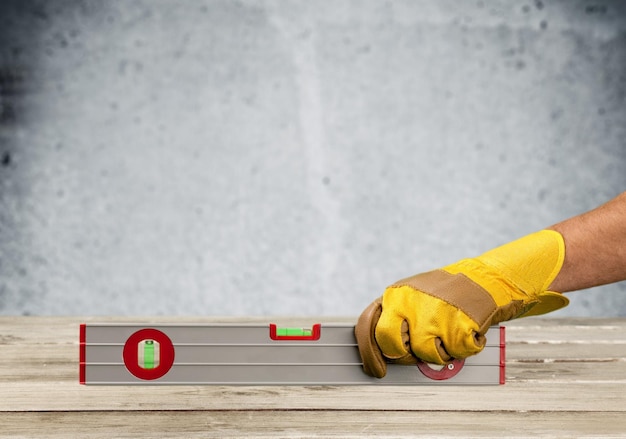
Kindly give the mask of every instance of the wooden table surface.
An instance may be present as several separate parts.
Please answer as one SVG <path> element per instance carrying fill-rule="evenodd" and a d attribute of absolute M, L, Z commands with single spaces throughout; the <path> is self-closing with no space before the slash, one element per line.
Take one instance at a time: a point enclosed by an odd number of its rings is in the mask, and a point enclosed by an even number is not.
<path fill-rule="evenodd" d="M 507 383 L 502 386 L 432 386 L 398 387 L 337 386 L 282 386 L 260 387 L 198 386 L 129 387 L 125 386 L 81 386 L 78 382 L 79 326 L 81 322 L 112 321 L 150 323 L 258 321 L 308 325 L 312 319 L 267 319 L 115 318 L 0 317 L 0 437 L 73 438 L 179 437 L 190 438 L 261 437 L 284 438 L 369 437 L 626 437 L 626 319 L 572 319 L 528 318 L 507 323 Z M 350 322 L 356 319 L 317 319 L 322 323 L 330 321 Z"/>

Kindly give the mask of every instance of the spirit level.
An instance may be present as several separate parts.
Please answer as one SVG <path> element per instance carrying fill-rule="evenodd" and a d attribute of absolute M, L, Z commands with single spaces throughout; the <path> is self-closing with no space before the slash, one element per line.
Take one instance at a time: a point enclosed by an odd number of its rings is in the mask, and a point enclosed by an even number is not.
<path fill-rule="evenodd" d="M 80 325 L 80 383 L 103 385 L 203 385 L 391 385 L 458 384 L 489 385 L 505 384 L 505 350 L 504 327 L 492 327 L 489 332 L 489 342 L 481 353 L 465 360 L 455 360 L 440 369 L 420 362 L 417 366 L 389 364 L 386 376 L 379 380 L 363 373 L 353 324 L 316 324 L 309 328 L 279 327 L 273 324 L 161 324 L 149 327 L 141 324 L 90 323 Z"/>

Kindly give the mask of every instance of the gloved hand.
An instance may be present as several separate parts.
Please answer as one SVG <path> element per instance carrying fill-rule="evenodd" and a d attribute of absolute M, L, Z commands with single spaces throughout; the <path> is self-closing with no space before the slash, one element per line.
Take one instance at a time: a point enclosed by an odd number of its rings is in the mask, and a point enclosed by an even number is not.
<path fill-rule="evenodd" d="M 485 334 L 490 326 L 511 319 L 550 312 L 565 306 L 570 302 L 564 295 L 546 290 L 562 268 L 565 252 L 564 240 L 558 232 L 551 230 L 542 230 L 487 252 L 476 258 L 464 259 L 443 268 L 398 281 L 386 289 L 382 297 L 373 302 L 361 315 L 355 330 L 365 373 L 380 378 L 385 375 L 387 361 L 405 364 L 414 363 L 419 359 L 429 363 L 444 364 L 453 359 L 461 359 L 479 353 L 486 344 Z"/>

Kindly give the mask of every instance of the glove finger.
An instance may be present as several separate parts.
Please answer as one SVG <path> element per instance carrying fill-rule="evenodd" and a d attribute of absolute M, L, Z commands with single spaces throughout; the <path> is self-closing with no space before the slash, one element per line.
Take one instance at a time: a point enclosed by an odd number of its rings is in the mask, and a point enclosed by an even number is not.
<path fill-rule="evenodd" d="M 446 343 L 441 337 L 430 337 L 428 342 L 415 343 L 411 343 L 411 349 L 414 355 L 426 362 L 441 365 L 456 359 L 462 359 L 480 352 L 484 346 L 484 342 L 478 345 L 473 336 L 470 336 L 462 340 L 449 341 Z"/>
<path fill-rule="evenodd" d="M 403 338 L 403 325 L 405 330 L 405 335 L 407 326 L 403 317 L 392 311 L 386 310 L 383 306 L 383 310 L 376 326 L 375 333 L 376 341 L 385 357 L 392 359 L 398 359 L 410 355 L 410 351 L 405 342 L 406 334 Z"/>
<path fill-rule="evenodd" d="M 457 339 L 447 344 L 442 340 L 443 348 L 452 358 L 463 359 L 481 352 L 485 345 L 486 341 L 484 335 L 475 334 L 469 333 L 471 334 L 462 335 L 458 336 Z"/>
<path fill-rule="evenodd" d="M 411 335 L 410 340 L 410 345 L 414 355 L 426 362 L 437 364 L 444 364 L 455 358 L 462 359 L 481 351 L 485 343 L 485 338 L 477 332 L 477 324 L 461 311 L 457 309 L 456 313 L 450 314 L 445 318 L 434 319 L 430 324 L 422 327 L 413 327 L 409 329 Z M 445 315 L 445 309 L 450 306 L 442 302 L 433 305 L 434 315 Z M 422 338 L 416 338 L 414 334 L 421 334 Z"/>
<path fill-rule="evenodd" d="M 441 339 L 435 336 L 429 335 L 418 340 L 416 337 L 410 337 L 410 343 L 412 354 L 425 362 L 436 364 L 444 364 L 452 359 L 452 358 L 447 352 Z"/>
<path fill-rule="evenodd" d="M 462 313 L 464 315 L 460 315 L 455 319 L 456 323 L 455 328 L 448 328 L 448 331 L 441 335 L 442 347 L 451 357 L 461 359 L 479 353 L 484 347 L 486 343 L 486 339 L 485 335 L 477 330 L 477 324 Z"/>

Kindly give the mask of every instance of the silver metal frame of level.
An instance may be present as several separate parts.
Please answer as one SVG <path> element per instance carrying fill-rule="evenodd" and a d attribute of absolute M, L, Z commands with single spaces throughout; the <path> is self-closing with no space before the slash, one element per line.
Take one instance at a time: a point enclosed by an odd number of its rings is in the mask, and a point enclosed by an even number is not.
<path fill-rule="evenodd" d="M 505 384 L 505 352 L 504 327 L 494 326 L 488 332 L 488 343 L 480 354 L 467 358 L 452 377 L 432 380 L 415 366 L 389 364 L 386 377 L 379 379 L 364 374 L 354 333 L 354 324 L 329 324 L 317 325 L 317 335 L 306 329 L 296 335 L 276 335 L 276 326 L 271 324 L 160 324 L 152 326 L 140 324 L 90 323 L 80 325 L 80 383 L 91 385 L 429 385 L 492 385 Z M 147 339 L 150 350 L 144 353 Z"/>

